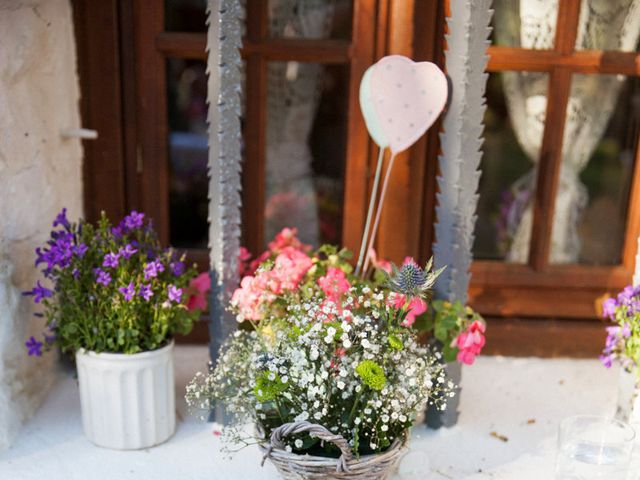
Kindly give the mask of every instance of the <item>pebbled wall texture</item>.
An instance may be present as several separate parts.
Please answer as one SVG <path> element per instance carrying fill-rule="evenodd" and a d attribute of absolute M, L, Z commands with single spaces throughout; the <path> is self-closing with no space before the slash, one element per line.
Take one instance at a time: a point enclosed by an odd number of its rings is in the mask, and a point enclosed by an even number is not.
<path fill-rule="evenodd" d="M 42 322 L 33 316 L 35 310 L 30 298 L 21 297 L 20 292 L 31 288 L 39 276 L 34 267 L 34 248 L 47 240 L 52 220 L 63 206 L 68 208 L 69 219 L 78 218 L 82 213 L 82 148 L 79 140 L 61 138 L 60 129 L 80 127 L 78 78 L 76 68 L 76 53 L 70 0 L 0 0 L 0 449 L 8 447 L 22 423 L 35 411 L 55 378 L 55 355 L 51 353 L 30 359 L 26 354 L 24 342 L 32 334 L 41 339 Z"/>

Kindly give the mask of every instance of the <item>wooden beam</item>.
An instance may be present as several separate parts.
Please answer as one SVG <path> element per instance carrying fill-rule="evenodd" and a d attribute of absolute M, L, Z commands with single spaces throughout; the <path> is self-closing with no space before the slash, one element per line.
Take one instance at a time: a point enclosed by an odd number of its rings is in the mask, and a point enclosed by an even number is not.
<path fill-rule="evenodd" d="M 588 358 L 595 359 L 600 353 L 604 345 L 606 335 L 603 323 L 598 321 L 545 319 L 541 320 L 512 318 L 514 319 L 487 318 L 487 343 L 482 353 L 489 355 L 498 355 L 522 357 L 559 357 Z"/>
<path fill-rule="evenodd" d="M 490 57 L 487 70 L 492 72 L 503 71 L 522 71 L 547 72 L 556 67 L 565 67 L 576 73 L 592 74 L 596 73 L 607 74 L 622 74 L 630 76 L 640 76 L 640 54 L 633 52 L 607 51 L 578 51 L 567 54 L 563 54 L 550 50 L 530 50 L 511 47 L 492 46 L 487 50 Z"/>

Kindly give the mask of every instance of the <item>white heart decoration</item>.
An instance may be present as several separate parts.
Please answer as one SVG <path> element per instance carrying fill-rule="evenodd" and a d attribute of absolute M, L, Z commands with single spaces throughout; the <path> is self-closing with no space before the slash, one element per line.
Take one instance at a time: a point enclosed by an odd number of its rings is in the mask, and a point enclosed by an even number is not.
<path fill-rule="evenodd" d="M 398 153 L 408 148 L 419 139 L 436 120 L 446 105 L 448 93 L 447 79 L 441 69 L 431 62 L 414 62 L 405 56 L 393 55 L 382 58 L 375 64 L 369 82 L 369 95 L 377 116 L 377 125 L 384 133 L 392 153 Z"/>

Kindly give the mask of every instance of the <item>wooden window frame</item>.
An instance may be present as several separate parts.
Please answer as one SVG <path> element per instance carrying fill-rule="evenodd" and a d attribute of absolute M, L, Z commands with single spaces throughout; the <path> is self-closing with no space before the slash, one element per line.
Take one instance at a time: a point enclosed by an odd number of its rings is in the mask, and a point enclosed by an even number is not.
<path fill-rule="evenodd" d="M 621 264 L 612 266 L 556 265 L 549 263 L 550 244 L 556 195 L 562 159 L 562 145 L 567 106 L 573 73 L 640 75 L 640 56 L 636 53 L 604 51 L 574 51 L 580 12 L 580 0 L 560 0 L 554 50 L 533 50 L 493 45 L 489 47 L 488 72 L 515 71 L 545 72 L 549 74 L 549 90 L 545 123 L 533 209 L 534 217 L 530 243 L 530 254 L 527 264 L 522 265 L 480 260 L 473 262 L 470 295 L 471 303 L 484 314 L 505 317 L 538 317 L 592 319 L 596 316 L 594 304 L 596 298 L 606 292 L 618 290 L 628 284 L 632 275 L 637 238 L 640 233 L 640 148 L 637 147 Z"/>

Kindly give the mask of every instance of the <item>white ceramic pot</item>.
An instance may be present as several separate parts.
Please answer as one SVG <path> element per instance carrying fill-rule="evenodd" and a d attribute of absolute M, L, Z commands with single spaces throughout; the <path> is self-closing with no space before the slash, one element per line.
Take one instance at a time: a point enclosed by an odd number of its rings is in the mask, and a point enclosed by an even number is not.
<path fill-rule="evenodd" d="M 166 346 L 157 350 L 135 354 L 101 353 L 78 351 L 76 357 L 84 432 L 89 439 L 98 446 L 124 450 L 145 448 L 164 442 L 175 432 L 175 396 L 173 354 L 173 341 Z"/>

